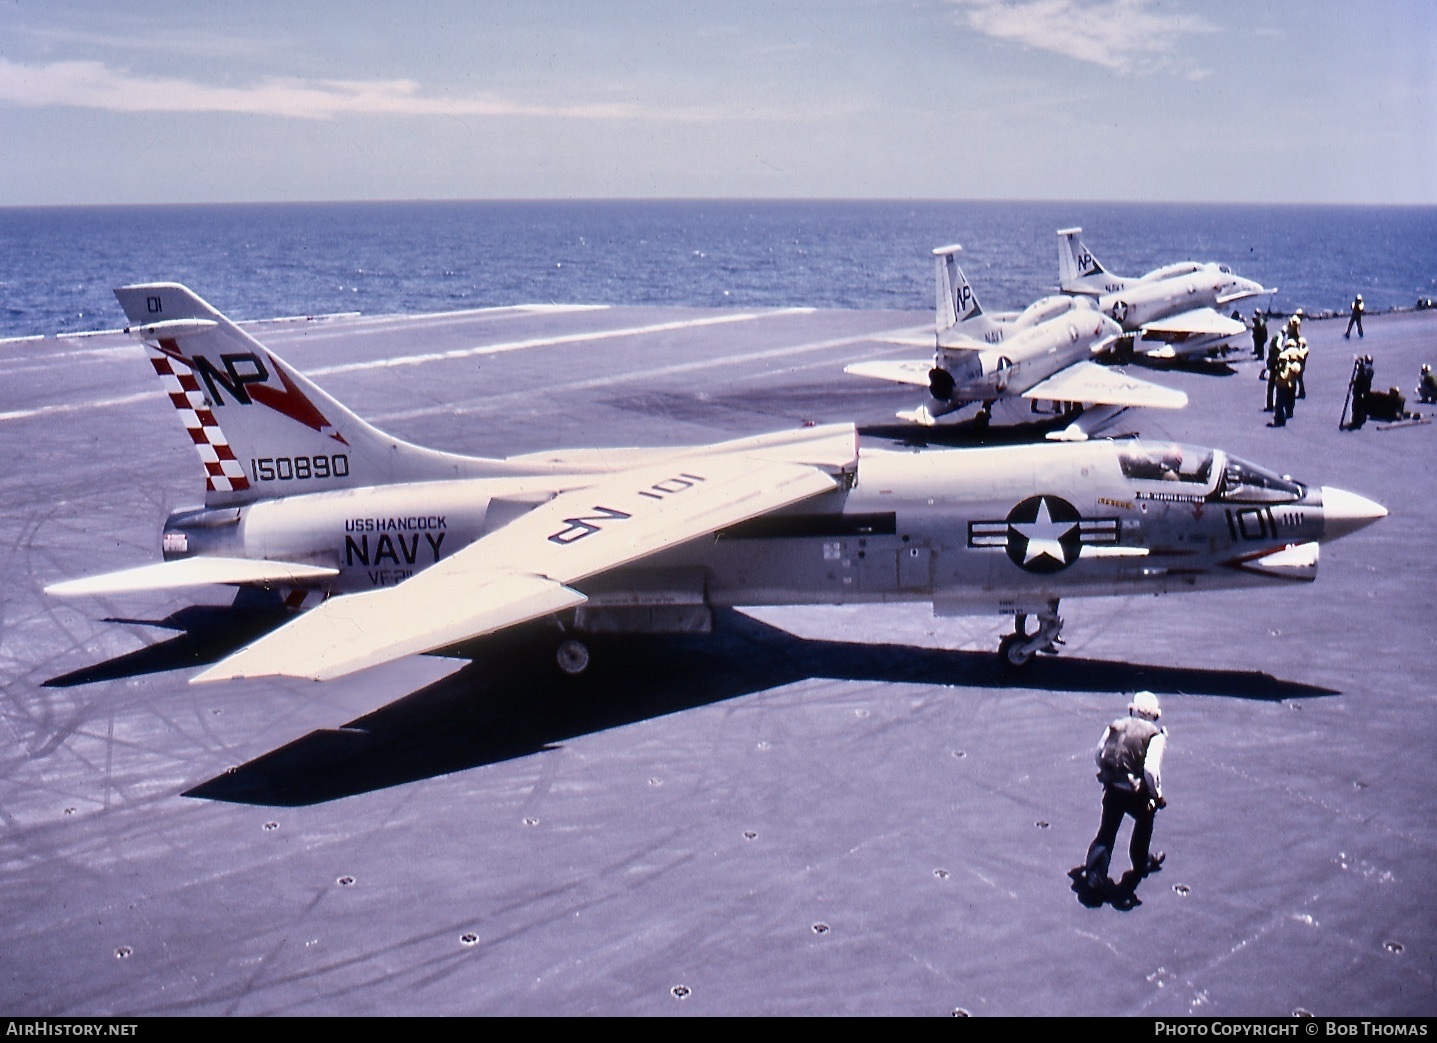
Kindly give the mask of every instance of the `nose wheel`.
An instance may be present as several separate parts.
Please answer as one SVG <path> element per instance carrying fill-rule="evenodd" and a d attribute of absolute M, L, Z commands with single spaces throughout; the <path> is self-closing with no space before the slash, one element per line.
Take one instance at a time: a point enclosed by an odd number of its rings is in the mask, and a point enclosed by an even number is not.
<path fill-rule="evenodd" d="M 1063 622 L 1058 613 L 1058 600 L 1054 599 L 1038 616 L 1039 627 L 1031 636 L 1027 632 L 1027 613 L 1015 613 L 1015 630 L 1001 639 L 998 652 L 1001 665 L 1008 669 L 1020 669 L 1028 665 L 1037 653 L 1056 654 L 1063 643 L 1061 636 Z"/>
<path fill-rule="evenodd" d="M 579 676 L 590 666 L 591 653 L 587 644 L 581 640 L 570 638 L 560 642 L 555 651 L 555 661 L 560 671 L 569 676 Z"/>

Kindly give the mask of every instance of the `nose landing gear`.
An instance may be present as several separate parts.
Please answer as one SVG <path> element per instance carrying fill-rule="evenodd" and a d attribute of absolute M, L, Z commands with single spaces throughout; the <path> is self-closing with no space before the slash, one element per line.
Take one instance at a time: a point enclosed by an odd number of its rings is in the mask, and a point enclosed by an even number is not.
<path fill-rule="evenodd" d="M 1059 600 L 1054 598 L 1044 610 L 1038 613 L 1039 627 L 1031 636 L 1027 632 L 1027 613 L 1015 613 L 1015 630 L 1001 639 L 998 651 L 1000 663 L 1005 669 L 1020 669 L 1026 666 L 1036 653 L 1056 654 L 1063 643 L 1061 636 L 1063 621 L 1058 614 Z"/>

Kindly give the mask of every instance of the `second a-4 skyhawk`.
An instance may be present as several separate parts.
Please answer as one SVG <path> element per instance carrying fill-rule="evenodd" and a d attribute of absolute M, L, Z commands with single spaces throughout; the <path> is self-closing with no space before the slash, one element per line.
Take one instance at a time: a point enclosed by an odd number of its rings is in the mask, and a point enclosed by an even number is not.
<path fill-rule="evenodd" d="M 1068 426 L 1048 434 L 1050 440 L 1084 440 L 1128 407 L 1176 409 L 1186 405 L 1186 394 L 1133 376 L 1094 361 L 1109 352 L 1123 335 L 1122 327 L 1083 297 L 1056 295 L 1040 299 L 1016 315 L 995 318 L 984 311 L 955 257 L 962 247 L 954 245 L 935 248 L 935 350 L 931 360 L 872 360 L 847 365 L 848 373 L 928 388 L 929 400 L 897 416 L 927 426 L 942 416 L 977 404 L 976 423 L 986 426 L 994 403 L 1007 399 L 1087 405 Z"/>
<path fill-rule="evenodd" d="M 558 663 L 572 673 L 585 667 L 592 632 L 706 631 L 717 606 L 926 602 L 939 614 L 1007 613 L 1018 621 L 1000 647 L 1004 661 L 1017 666 L 1059 646 L 1061 597 L 1168 593 L 1310 581 L 1315 577 L 1319 546 L 1384 517 L 1383 507 L 1359 495 L 1284 477 L 1217 450 L 1139 440 L 915 451 L 860 449 L 852 425 L 819 426 L 685 448 L 552 451 L 494 460 L 441 452 L 403 442 L 371 427 L 182 285 L 149 283 L 115 291 L 200 456 L 207 487 L 203 506 L 173 512 L 163 528 L 161 561 L 49 586 L 54 595 L 101 596 L 218 584 L 272 589 L 293 605 L 321 602 L 196 676 L 197 682 L 275 675 L 328 680 L 408 655 L 446 649 L 503 629 L 534 621 L 552 627 Z"/>
<path fill-rule="evenodd" d="M 1080 239 L 1081 227 L 1058 230 L 1059 288 L 1063 293 L 1091 298 L 1101 312 L 1117 321 L 1131 339 L 1134 353 L 1161 359 L 1200 357 L 1223 352 L 1231 338 L 1247 331 L 1246 325 L 1219 311 L 1246 299 L 1278 292 L 1234 273 L 1226 265 L 1189 261 L 1172 263 L 1135 277 L 1116 276 L 1107 271 Z"/>

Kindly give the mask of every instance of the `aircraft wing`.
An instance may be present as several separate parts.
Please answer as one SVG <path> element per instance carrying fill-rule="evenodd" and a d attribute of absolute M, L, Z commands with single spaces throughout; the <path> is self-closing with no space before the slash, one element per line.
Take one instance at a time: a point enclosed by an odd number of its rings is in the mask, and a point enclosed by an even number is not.
<path fill-rule="evenodd" d="M 1226 305 L 1241 300 L 1259 296 L 1274 296 L 1278 291 L 1278 287 L 1268 288 L 1258 286 L 1253 289 L 1241 289 L 1225 295 L 1220 295 L 1217 299 L 1217 304 Z"/>
<path fill-rule="evenodd" d="M 845 367 L 845 372 L 855 375 L 928 388 L 930 383 L 930 372 L 933 368 L 932 360 L 877 360 L 853 363 Z"/>
<path fill-rule="evenodd" d="M 587 598 L 568 584 L 841 486 L 845 479 L 819 464 L 763 457 L 760 453 L 705 454 L 701 451 L 672 457 L 666 462 L 610 474 L 595 483 L 567 491 L 395 587 L 333 598 L 193 678 L 195 682 L 257 676 L 281 675 L 327 680 L 411 654 L 426 652 L 577 606 Z"/>
<path fill-rule="evenodd" d="M 1222 315 L 1213 309 L 1204 307 L 1147 323 L 1141 327 L 1143 333 L 1162 337 L 1169 336 L 1179 337 L 1192 336 L 1232 336 L 1246 332 L 1247 327 L 1242 323 Z"/>
<path fill-rule="evenodd" d="M 1083 361 L 1061 370 L 1024 392 L 1024 398 L 1123 406 L 1180 409 L 1187 404 L 1187 395 L 1183 392 L 1148 382 L 1091 362 Z"/>
<path fill-rule="evenodd" d="M 47 594 L 64 597 L 111 594 L 174 589 L 217 584 L 301 585 L 306 582 L 338 575 L 337 568 L 274 561 L 213 557 L 196 557 L 162 562 L 54 584 L 44 588 Z"/>

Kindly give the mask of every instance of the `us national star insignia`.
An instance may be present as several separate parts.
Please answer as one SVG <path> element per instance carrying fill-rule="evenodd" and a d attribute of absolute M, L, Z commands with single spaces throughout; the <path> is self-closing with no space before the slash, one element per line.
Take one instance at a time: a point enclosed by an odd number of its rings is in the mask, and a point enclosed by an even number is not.
<path fill-rule="evenodd" d="M 1016 505 L 1002 521 L 970 521 L 968 545 L 975 548 L 1003 548 L 1013 563 L 1029 572 L 1052 573 L 1068 567 L 1078 560 L 1085 545 L 1112 546 L 1119 543 L 1120 529 L 1117 518 L 1083 518 L 1073 505 L 1061 497 L 1045 494 L 1027 498 Z"/>
<path fill-rule="evenodd" d="M 1032 571 L 1049 572 L 1065 568 L 1078 558 L 1081 550 L 1080 515 L 1072 505 L 1058 497 L 1036 496 L 1021 502 L 1009 513 L 1007 549 L 1010 558 L 1017 564 Z"/>

